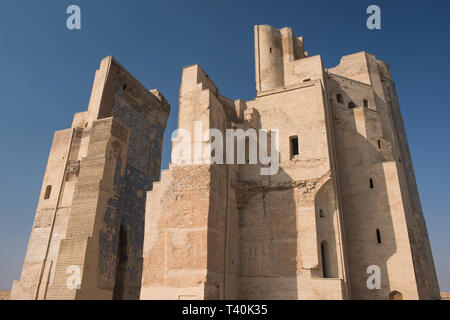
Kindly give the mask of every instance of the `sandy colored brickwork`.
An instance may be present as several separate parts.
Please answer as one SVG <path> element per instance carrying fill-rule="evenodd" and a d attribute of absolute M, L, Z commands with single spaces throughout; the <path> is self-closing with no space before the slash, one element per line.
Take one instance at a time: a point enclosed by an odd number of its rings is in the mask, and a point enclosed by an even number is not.
<path fill-rule="evenodd" d="M 303 38 L 294 36 L 290 28 L 278 29 L 264 25 L 255 27 L 255 73 L 257 96 L 252 101 L 232 100 L 222 96 L 210 77 L 197 65 L 184 68 L 180 93 L 179 127 L 194 135 L 194 121 L 201 121 L 202 127 L 219 129 L 225 135 L 225 129 L 234 128 L 264 130 L 279 129 L 279 148 L 280 170 L 276 175 L 264 176 L 260 174 L 261 165 L 239 164 L 213 164 L 195 165 L 179 161 L 173 152 L 171 165 L 148 195 L 144 252 L 144 266 L 141 299 L 439 299 L 439 289 L 395 88 L 389 68 L 385 63 L 364 52 L 343 57 L 339 66 L 325 70 L 320 56 L 310 56 L 304 50 Z M 381 272 L 381 289 L 372 291 L 367 286 L 367 267 L 377 265 Z M 292 154 L 292 137 L 297 137 L 299 154 Z M 179 140 L 172 144 L 192 143 L 191 151 L 196 143 Z M 208 140 L 201 140 L 203 146 L 213 143 Z"/>

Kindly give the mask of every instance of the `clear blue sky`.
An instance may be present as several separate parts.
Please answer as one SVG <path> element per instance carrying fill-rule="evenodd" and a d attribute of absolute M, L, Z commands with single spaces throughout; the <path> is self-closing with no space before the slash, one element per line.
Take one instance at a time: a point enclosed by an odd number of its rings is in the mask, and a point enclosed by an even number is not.
<path fill-rule="evenodd" d="M 170 133 L 175 129 L 178 110 L 178 95 L 182 66 L 199 63 L 211 77 L 223 94 L 233 99 L 253 99 L 255 95 L 253 58 L 253 24 L 268 24 L 278 27 L 291 26 L 297 35 L 303 35 L 310 55 L 321 54 L 326 68 L 338 65 L 340 56 L 365 50 L 390 64 L 396 82 L 441 288 L 450 292 L 450 152 L 449 148 L 450 132 L 449 77 L 450 57 L 450 1 L 372 1 L 356 0 L 274 1 L 254 0 L 124 1 L 2 0 L 0 4 L 0 105 L 2 109 L 0 120 L 0 254 L 0 289 L 9 289 L 13 280 L 18 279 L 32 225 L 52 137 L 54 131 L 70 127 L 73 114 L 87 109 L 94 73 L 102 57 L 113 55 L 149 89 L 158 88 L 169 100 L 172 110 L 164 145 L 163 168 L 167 167 L 170 157 Z M 378 4 L 382 11 L 382 31 L 370 31 L 365 27 L 366 9 L 371 4 Z M 69 31 L 66 27 L 66 8 L 71 4 L 80 5 L 82 12 L 82 31 Z"/>

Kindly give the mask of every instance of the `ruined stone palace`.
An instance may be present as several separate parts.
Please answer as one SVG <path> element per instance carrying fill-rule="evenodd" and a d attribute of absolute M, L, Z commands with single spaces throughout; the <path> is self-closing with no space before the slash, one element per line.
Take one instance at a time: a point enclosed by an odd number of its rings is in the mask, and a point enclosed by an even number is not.
<path fill-rule="evenodd" d="M 178 126 L 194 134 L 195 122 L 201 122 L 203 129 L 217 128 L 225 135 L 227 129 L 278 130 L 279 171 L 273 175 L 261 175 L 262 164 L 183 163 L 174 152 L 168 170 L 160 171 L 162 138 L 170 107 L 158 90 L 148 91 L 112 58 L 105 58 L 96 74 L 88 111 L 75 115 L 72 128 L 55 133 L 28 248 L 20 280 L 14 283 L 10 298 L 17 299 L 440 299 L 439 287 L 395 86 L 388 65 L 365 52 L 344 56 L 337 67 L 326 69 L 319 55 L 311 56 L 305 51 L 303 38 L 295 36 L 290 28 L 277 29 L 266 24 L 254 27 L 256 92 L 254 101 L 231 100 L 221 95 L 216 85 L 199 65 L 183 68 L 179 100 Z M 173 140 L 173 148 L 184 143 L 212 146 L 213 140 L 205 138 L 200 141 Z M 372 274 L 379 275 L 379 288 L 367 285 Z M 81 280 L 75 288 L 67 280 L 78 273 Z"/>

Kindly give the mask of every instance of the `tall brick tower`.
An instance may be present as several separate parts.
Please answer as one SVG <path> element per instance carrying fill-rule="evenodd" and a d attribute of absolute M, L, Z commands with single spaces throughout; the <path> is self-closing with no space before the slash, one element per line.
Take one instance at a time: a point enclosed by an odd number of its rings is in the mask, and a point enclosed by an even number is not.
<path fill-rule="evenodd" d="M 152 188 L 153 182 L 159 180 L 160 172 L 162 140 L 170 108 L 164 97 L 156 90 L 149 91 L 143 86 L 112 57 L 104 58 L 96 73 L 88 111 L 76 114 L 71 128 L 55 133 L 27 251 L 20 280 L 14 282 L 10 299 L 139 299 L 142 268 L 142 254 L 146 192 Z"/>
<path fill-rule="evenodd" d="M 276 175 L 262 176 L 259 164 L 196 164 L 180 161 L 173 153 L 170 168 L 162 173 L 162 178 L 149 193 L 147 203 L 144 248 L 144 263 L 141 299 L 439 299 L 439 288 L 394 84 L 389 68 L 385 63 L 364 52 L 343 57 L 339 65 L 331 69 L 324 68 L 320 55 L 310 56 L 304 50 L 303 38 L 296 38 L 290 28 L 277 29 L 267 25 L 255 26 L 256 99 L 249 101 L 231 100 L 221 95 L 212 81 L 198 65 L 184 68 L 180 92 L 179 128 L 194 134 L 196 120 L 205 128 L 219 129 L 225 137 L 227 129 L 279 130 L 279 149 L 280 169 Z M 368 270 L 378 270 L 381 288 L 367 286 Z M 193 151 L 196 143 L 211 147 L 212 140 L 191 141 L 179 139 L 173 145 L 190 144 Z"/>

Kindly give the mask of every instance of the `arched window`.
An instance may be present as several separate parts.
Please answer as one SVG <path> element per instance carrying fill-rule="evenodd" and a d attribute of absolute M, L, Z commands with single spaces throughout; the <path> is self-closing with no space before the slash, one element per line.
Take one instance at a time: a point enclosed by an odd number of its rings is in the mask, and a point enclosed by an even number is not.
<path fill-rule="evenodd" d="M 321 250 L 322 266 L 322 270 L 323 278 L 327 278 L 329 277 L 328 272 L 328 267 L 327 269 L 328 263 L 328 248 L 327 243 L 325 240 L 321 242 Z"/>
<path fill-rule="evenodd" d="M 343 96 L 341 94 L 337 94 L 336 98 L 338 103 L 339 103 L 343 104 L 344 102 Z"/>
<path fill-rule="evenodd" d="M 390 293 L 389 298 L 391 300 L 403 300 L 403 295 L 399 292 L 395 290 Z"/>
<path fill-rule="evenodd" d="M 353 102 L 349 102 L 348 107 L 350 109 L 356 108 L 356 106 Z"/>
<path fill-rule="evenodd" d="M 364 107 L 368 107 L 368 100 L 366 99 L 364 99 L 363 102 Z"/>
<path fill-rule="evenodd" d="M 369 181 L 370 185 L 370 188 L 373 189 L 374 187 L 374 183 L 372 178 L 371 177 Z"/>
<path fill-rule="evenodd" d="M 49 184 L 46 188 L 44 196 L 44 200 L 46 200 L 50 198 L 51 194 L 52 186 L 50 185 Z"/>

